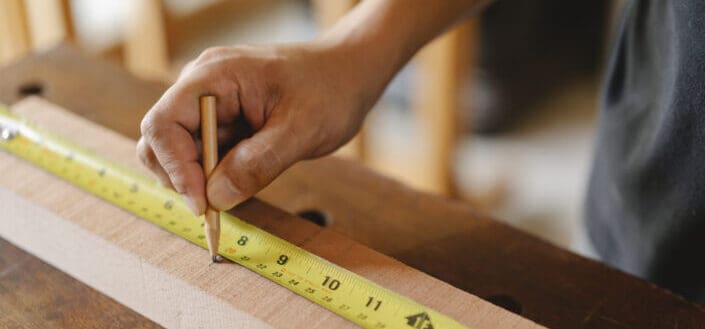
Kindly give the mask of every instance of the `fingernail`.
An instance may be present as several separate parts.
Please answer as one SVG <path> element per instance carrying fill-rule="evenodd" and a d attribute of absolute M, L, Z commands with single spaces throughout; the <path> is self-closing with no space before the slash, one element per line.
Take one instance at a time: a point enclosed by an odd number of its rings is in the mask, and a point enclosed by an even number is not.
<path fill-rule="evenodd" d="M 225 211 L 234 207 L 245 200 L 246 198 L 227 178 L 215 176 L 210 178 L 207 190 L 208 199 L 210 206 L 221 211 Z"/>
<path fill-rule="evenodd" d="M 200 216 L 201 214 L 199 209 L 194 199 L 186 194 L 182 194 L 182 197 L 185 203 L 195 216 Z"/>

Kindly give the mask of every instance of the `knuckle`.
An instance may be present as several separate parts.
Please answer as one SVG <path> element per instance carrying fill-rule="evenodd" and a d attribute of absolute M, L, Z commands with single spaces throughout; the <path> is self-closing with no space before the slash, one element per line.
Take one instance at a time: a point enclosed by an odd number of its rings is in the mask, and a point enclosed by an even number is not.
<path fill-rule="evenodd" d="M 259 158 L 258 153 L 250 144 L 246 144 L 237 150 L 237 155 L 238 163 L 245 171 L 250 172 L 254 172 L 258 171 L 259 167 Z"/>
<path fill-rule="evenodd" d="M 185 177 L 181 173 L 182 166 L 180 162 L 172 158 L 168 157 L 162 162 L 162 167 L 169 178 L 173 184 L 177 192 L 183 192 L 186 184 Z"/>
<path fill-rule="evenodd" d="M 154 145 L 156 140 L 162 138 L 168 131 L 169 126 L 166 121 L 166 115 L 157 113 L 160 112 L 152 110 L 144 117 L 140 124 L 140 129 L 142 136 L 148 144 Z"/>
<path fill-rule="evenodd" d="M 160 158 L 162 166 L 166 173 L 171 177 L 177 176 L 180 172 L 181 166 L 181 162 L 177 160 L 172 156 L 170 154 L 162 153 Z"/>
<path fill-rule="evenodd" d="M 206 49 L 200 53 L 195 62 L 196 63 L 203 63 L 224 56 L 228 51 L 228 47 L 218 46 L 216 47 L 211 47 Z"/>
<path fill-rule="evenodd" d="M 140 130 L 143 137 L 149 138 L 153 136 L 154 136 L 155 124 L 154 116 L 153 116 L 150 111 L 143 119 L 140 124 Z"/>
<path fill-rule="evenodd" d="M 263 165 L 266 160 L 263 157 L 263 153 L 251 144 L 244 144 L 236 150 L 234 155 L 235 159 L 235 163 L 226 170 L 226 175 L 231 183 L 236 186 L 238 190 L 248 194 L 254 194 L 264 184 L 268 182 L 269 173 L 267 171 L 267 166 Z"/>
<path fill-rule="evenodd" d="M 233 166 L 228 166 L 224 169 L 224 173 L 225 181 L 230 191 L 239 191 L 244 194 L 249 193 L 250 187 L 245 185 L 240 173 L 242 172 Z"/>
<path fill-rule="evenodd" d="M 237 85 L 234 80 L 221 76 L 216 79 L 214 79 L 210 82 L 209 86 L 212 91 L 219 95 L 233 95 L 237 89 Z M 222 74 L 224 72 L 218 72 Z"/>
<path fill-rule="evenodd" d="M 151 160 L 150 153 L 150 151 L 143 139 L 141 138 L 137 145 L 136 151 L 137 155 L 143 164 L 150 164 Z"/>
<path fill-rule="evenodd" d="M 184 66 L 181 70 L 177 79 L 177 81 L 181 79 L 185 76 L 189 74 L 194 68 L 196 64 L 196 60 L 194 59 L 195 60 L 191 60 L 187 63 Z"/>
<path fill-rule="evenodd" d="M 246 175 L 249 177 L 256 178 L 259 166 L 257 153 L 253 149 L 253 148 L 247 145 L 244 145 L 236 150 L 235 158 L 237 159 L 235 168 L 233 168 L 232 173 L 233 175 L 238 173 Z"/>

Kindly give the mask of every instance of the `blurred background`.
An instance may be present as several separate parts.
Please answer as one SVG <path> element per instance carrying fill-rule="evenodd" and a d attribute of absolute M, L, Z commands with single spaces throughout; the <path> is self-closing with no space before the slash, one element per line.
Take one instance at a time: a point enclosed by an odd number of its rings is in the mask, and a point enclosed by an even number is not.
<path fill-rule="evenodd" d="M 480 16 L 472 18 L 447 32 L 421 51 L 411 63 L 400 72 L 370 115 L 360 135 L 338 153 L 417 188 L 467 201 L 498 219 L 583 255 L 593 255 L 582 225 L 582 202 L 590 163 L 601 75 L 621 2 L 617 0 L 502 0 L 492 5 Z M 2 0 L 0 4 L 0 65 L 6 65 L 30 52 L 49 48 L 60 42 L 71 42 L 85 51 L 125 67 L 139 77 L 167 82 L 173 81 L 183 65 L 210 46 L 295 42 L 314 38 L 356 5 L 354 0 L 229 0 Z"/>

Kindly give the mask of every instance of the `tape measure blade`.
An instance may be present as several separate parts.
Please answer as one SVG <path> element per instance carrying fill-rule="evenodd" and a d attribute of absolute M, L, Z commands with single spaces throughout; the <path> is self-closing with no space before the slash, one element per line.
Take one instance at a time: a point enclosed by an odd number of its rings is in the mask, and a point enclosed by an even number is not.
<path fill-rule="evenodd" d="M 305 250 L 229 214 L 223 214 L 221 221 L 221 243 L 219 251 L 225 257 L 253 271 L 291 291 L 365 328 L 421 328 L 432 324 L 434 328 L 466 328 L 454 320 L 440 313 L 429 309 L 403 296 Z M 0 107 L 0 128 L 3 136 L 13 137 L 0 139 L 0 147 L 13 154 L 126 211 L 152 223 L 203 248 L 207 247 L 201 225 L 202 219 L 192 215 L 177 193 L 159 186 L 155 181 L 96 155 L 59 137 L 41 130 Z M 15 131 L 15 135 L 3 133 L 7 129 Z"/>

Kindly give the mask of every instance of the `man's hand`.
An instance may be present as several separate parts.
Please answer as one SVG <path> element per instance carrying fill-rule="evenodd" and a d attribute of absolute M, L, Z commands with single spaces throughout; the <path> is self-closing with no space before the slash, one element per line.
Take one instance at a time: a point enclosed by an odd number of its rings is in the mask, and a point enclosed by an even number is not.
<path fill-rule="evenodd" d="M 229 209 L 254 195 L 296 161 L 326 155 L 351 139 L 360 126 L 367 111 L 377 99 L 385 83 L 377 83 L 379 90 L 363 91 L 358 72 L 351 72 L 344 54 L 316 44 L 304 44 L 275 47 L 228 47 L 208 49 L 186 67 L 177 81 L 148 112 L 141 124 L 142 137 L 138 144 L 138 153 L 143 162 L 153 171 L 164 185 L 172 187 L 182 195 L 196 214 L 205 212 L 206 194 L 210 205 L 220 210 Z M 209 94 L 217 96 L 219 145 L 235 145 L 224 156 L 207 182 L 199 162 L 199 144 L 196 137 L 200 122 L 198 104 L 199 96 Z M 249 137 L 239 140 L 236 135 L 242 135 L 242 120 L 255 132 Z"/>
<path fill-rule="evenodd" d="M 295 162 L 327 154 L 351 139 L 393 75 L 428 41 L 471 11 L 479 9 L 486 0 L 415 0 L 368 0 L 362 2 L 323 37 L 308 43 L 279 46 L 213 48 L 206 51 L 195 61 L 187 66 L 177 81 L 146 115 L 141 125 L 142 135 L 138 145 L 139 156 L 159 178 L 161 182 L 181 193 L 196 215 L 204 213 L 207 199 L 210 205 L 220 210 L 226 210 L 254 195 Z M 198 141 L 194 138 L 199 127 L 199 98 L 203 95 L 216 95 L 219 127 L 219 145 L 232 145 L 206 183 L 199 161 Z M 244 120 L 255 133 L 244 139 L 236 138 L 244 132 L 240 124 Z"/>

